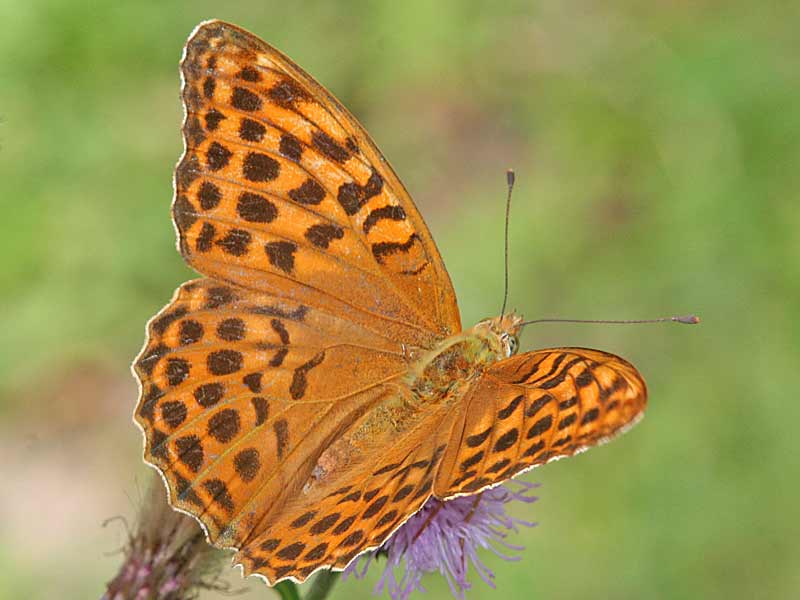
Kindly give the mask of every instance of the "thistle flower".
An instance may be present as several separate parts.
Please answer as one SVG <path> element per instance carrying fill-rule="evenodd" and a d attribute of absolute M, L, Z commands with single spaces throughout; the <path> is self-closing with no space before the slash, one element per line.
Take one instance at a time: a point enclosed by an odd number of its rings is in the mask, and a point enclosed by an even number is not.
<path fill-rule="evenodd" d="M 386 590 L 393 600 L 405 600 L 415 591 L 425 591 L 421 583 L 423 574 L 437 571 L 445 577 L 455 598 L 463 599 L 465 591 L 472 587 L 466 576 L 471 564 L 483 581 L 494 588 L 494 575 L 478 556 L 478 550 L 484 547 L 506 560 L 520 560 L 507 551 L 517 552 L 523 549 L 505 541 L 509 532 L 518 530 L 518 525 L 531 526 L 535 524 L 509 516 L 505 506 L 515 499 L 529 504 L 538 500 L 531 492 L 538 485 L 512 481 L 479 494 L 442 501 L 432 498 L 377 550 L 363 556 L 345 570 L 344 574 L 362 578 L 376 557 L 386 556 L 387 562 L 374 592 L 379 594 Z M 116 577 L 110 582 L 101 600 L 144 599 L 171 600 L 190 600 L 202 589 L 227 590 L 217 579 L 225 554 L 210 547 L 194 520 L 167 507 L 160 481 L 154 479 L 149 500 L 143 503 L 135 530 L 129 533 L 122 565 Z M 323 571 L 317 575 L 305 597 L 309 600 L 320 600 L 328 595 L 337 578 L 337 573 Z M 286 581 L 275 587 L 282 598 L 299 598 L 296 584 Z"/>
<path fill-rule="evenodd" d="M 494 588 L 494 575 L 478 556 L 478 548 L 486 548 L 506 560 L 519 560 L 519 556 L 511 555 L 508 551 L 517 552 L 523 549 L 505 541 L 509 532 L 518 530 L 518 525 L 531 526 L 536 524 L 511 517 L 506 511 L 506 505 L 514 499 L 530 504 L 538 499 L 530 491 L 539 485 L 516 481 L 511 481 L 476 495 L 460 497 L 446 501 L 432 498 L 376 551 L 361 557 L 345 569 L 345 576 L 352 575 L 361 579 L 377 556 L 386 556 L 387 562 L 374 591 L 377 595 L 386 590 L 393 600 L 406 600 L 414 590 L 425 591 L 421 583 L 423 574 L 437 571 L 445 577 L 455 598 L 463 599 L 465 591 L 472 587 L 466 576 L 470 563 L 485 583 Z"/>
<path fill-rule="evenodd" d="M 198 590 L 207 589 L 226 590 L 227 586 L 218 582 L 217 578 L 224 564 L 225 554 L 207 544 L 203 532 L 193 519 L 171 509 L 167 504 L 162 482 L 153 475 L 148 496 L 141 505 L 136 525 L 132 531 L 128 531 L 128 539 L 122 550 L 124 560 L 116 576 L 107 584 L 107 588 L 101 600 L 188 600 L 197 597 Z"/>

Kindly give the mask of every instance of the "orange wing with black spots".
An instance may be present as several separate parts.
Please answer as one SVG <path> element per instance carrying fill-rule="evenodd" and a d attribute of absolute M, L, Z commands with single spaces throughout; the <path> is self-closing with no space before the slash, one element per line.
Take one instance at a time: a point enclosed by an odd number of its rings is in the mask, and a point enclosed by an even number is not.
<path fill-rule="evenodd" d="M 214 20 L 200 25 L 187 42 L 182 62 L 185 152 L 176 168 L 173 213 L 181 253 L 190 265 L 207 277 L 182 285 L 169 305 L 149 323 L 146 345 L 133 367 L 142 387 L 135 418 L 145 434 L 145 459 L 163 475 L 172 505 L 198 518 L 215 546 L 240 550 L 236 561 L 274 582 L 288 576 L 300 581 L 322 566 L 344 567 L 354 555 L 379 544 L 427 499 L 453 416 L 413 407 L 402 379 L 411 358 L 461 328 L 453 288 L 430 234 L 404 188 L 361 126 L 330 94 L 286 57 L 246 31 Z M 441 439 L 429 434 L 431 424 L 441 424 Z"/>
<path fill-rule="evenodd" d="M 452 417 L 441 408 L 432 412 L 422 411 L 406 416 L 405 431 L 396 431 L 393 435 L 375 434 L 369 423 L 376 415 L 365 414 L 337 441 L 326 450 L 317 465 L 347 463 L 347 472 L 332 469 L 329 480 L 315 489 L 317 482 L 313 475 L 301 492 L 288 497 L 282 520 L 264 519 L 264 526 L 235 559 L 243 565 L 245 574 L 256 572 L 267 575 L 270 580 L 288 577 L 301 581 L 323 566 L 342 569 L 365 550 L 377 548 L 412 515 L 419 510 L 431 494 L 435 473 L 446 444 Z M 404 397 L 395 386 L 383 389 L 382 403 L 389 404 Z M 358 448 L 357 456 L 352 453 L 352 448 Z"/>
<path fill-rule="evenodd" d="M 399 326 L 419 328 L 418 342 L 460 331 L 460 320 L 452 286 L 433 239 L 402 184 L 358 122 L 336 99 L 289 59 L 253 35 L 232 25 L 216 21 L 203 24 L 189 38 L 182 63 L 185 153 L 176 170 L 173 215 L 179 234 L 179 248 L 189 264 L 205 275 L 251 289 L 315 302 L 338 302 Z"/>
<path fill-rule="evenodd" d="M 557 348 L 516 355 L 492 365 L 466 394 L 434 484 L 434 494 L 442 499 L 465 494 L 473 494 L 509 479 L 533 467 L 580 452 L 610 439 L 636 423 L 643 414 L 647 398 L 645 382 L 635 368 L 622 358 L 601 351 L 579 348 Z"/>
<path fill-rule="evenodd" d="M 380 543 L 430 496 L 434 474 L 452 423 L 452 413 L 443 406 L 435 411 L 412 405 L 402 378 L 408 368 L 403 346 L 376 330 L 316 307 L 202 278 L 182 285 L 169 305 L 149 323 L 147 346 L 133 367 L 143 387 L 135 418 L 145 434 L 145 459 L 160 471 L 168 487 L 170 504 L 200 519 L 212 544 L 241 550 L 236 559 L 249 572 L 258 572 L 274 582 L 286 576 L 301 580 L 323 565 L 342 568 L 359 553 Z"/>

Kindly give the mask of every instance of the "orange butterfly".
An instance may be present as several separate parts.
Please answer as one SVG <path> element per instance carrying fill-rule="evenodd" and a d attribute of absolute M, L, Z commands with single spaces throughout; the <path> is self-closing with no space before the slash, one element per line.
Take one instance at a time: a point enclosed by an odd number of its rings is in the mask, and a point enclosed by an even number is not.
<path fill-rule="evenodd" d="M 164 476 L 172 506 L 199 519 L 214 546 L 239 550 L 235 561 L 272 583 L 287 578 L 301 582 L 320 567 L 342 569 L 363 551 L 379 546 L 432 495 L 441 499 L 477 493 L 536 466 L 605 441 L 640 419 L 646 402 L 645 382 L 624 359 L 592 349 L 560 348 L 516 354 L 522 318 L 514 314 L 485 320 L 463 331 L 452 285 L 429 231 L 400 181 L 357 120 L 325 89 L 285 56 L 248 32 L 221 21 L 202 22 L 188 40 L 182 62 L 185 152 L 176 169 L 173 215 L 184 260 L 206 277 L 182 284 L 171 302 L 148 325 L 148 341 L 133 367 L 142 387 L 135 418 L 145 435 L 145 460 Z"/>

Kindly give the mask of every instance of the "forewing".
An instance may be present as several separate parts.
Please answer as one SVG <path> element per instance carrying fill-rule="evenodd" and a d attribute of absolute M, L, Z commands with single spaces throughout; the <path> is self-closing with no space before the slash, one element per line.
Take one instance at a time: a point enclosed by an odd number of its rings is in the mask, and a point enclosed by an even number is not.
<path fill-rule="evenodd" d="M 636 423 L 642 416 L 647 397 L 645 382 L 636 369 L 622 358 L 601 351 L 579 348 L 555 348 L 517 355 L 492 365 L 466 394 L 434 484 L 434 494 L 441 498 L 473 493 L 511 478 L 532 467 L 585 450 L 590 447 L 607 441 Z"/>
<path fill-rule="evenodd" d="M 179 247 L 188 264 L 207 276 L 268 293 L 285 293 L 287 279 L 295 299 L 314 299 L 314 303 L 340 302 L 387 321 L 395 321 L 425 330 L 429 336 L 418 334 L 420 343 L 461 330 L 453 287 L 429 231 L 401 183 L 359 123 L 335 98 L 288 58 L 245 30 L 216 20 L 200 25 L 188 41 L 182 63 L 185 153 L 176 170 L 173 214 L 179 235 Z"/>

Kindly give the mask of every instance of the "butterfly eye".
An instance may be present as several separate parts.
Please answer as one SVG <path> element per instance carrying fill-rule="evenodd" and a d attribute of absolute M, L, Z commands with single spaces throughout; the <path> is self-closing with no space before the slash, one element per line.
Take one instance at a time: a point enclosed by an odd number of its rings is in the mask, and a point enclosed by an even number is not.
<path fill-rule="evenodd" d="M 518 341 L 516 337 L 509 335 L 507 342 L 509 351 L 509 355 L 512 355 L 516 353 L 518 346 Z"/>
<path fill-rule="evenodd" d="M 507 357 L 512 355 L 516 353 L 518 343 L 517 338 L 507 333 L 503 333 L 500 338 L 502 343 L 506 350 L 506 355 Z"/>

